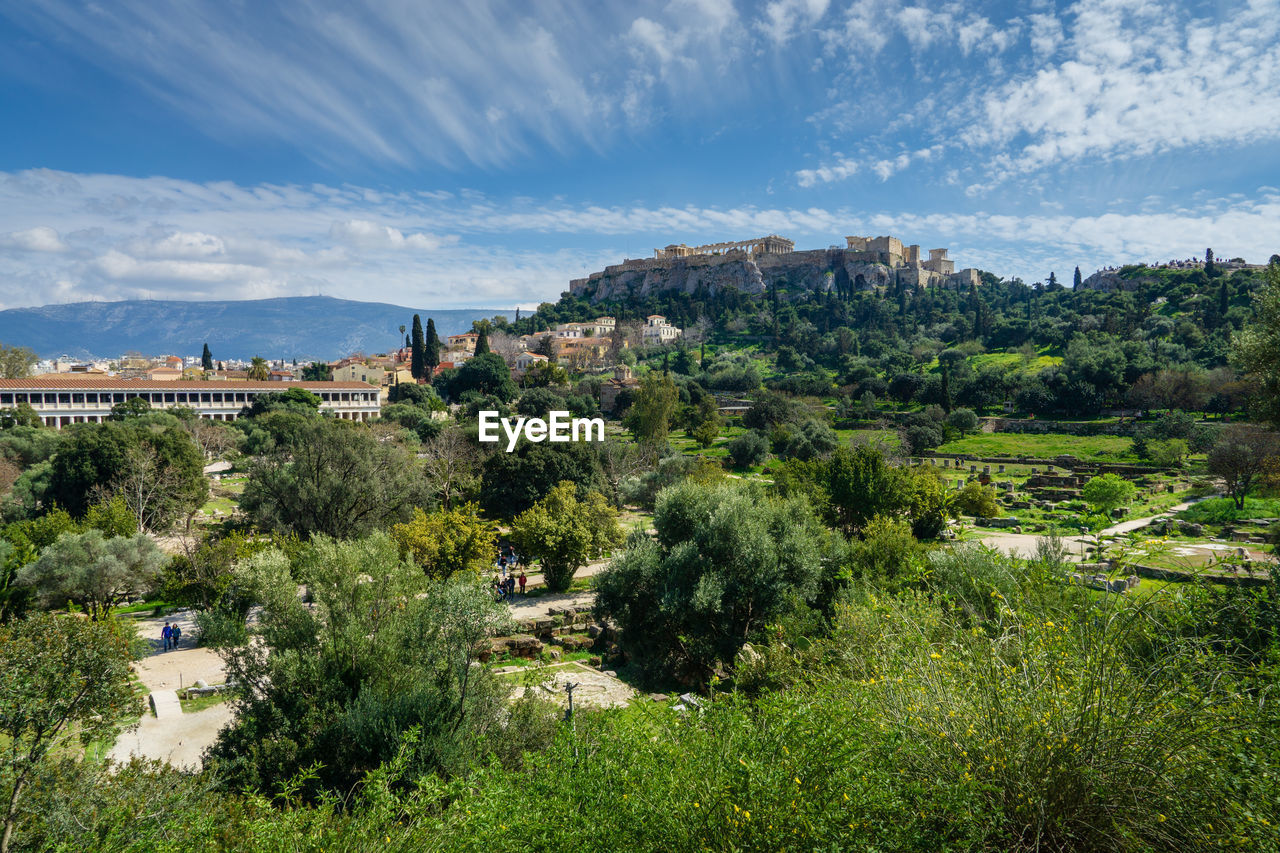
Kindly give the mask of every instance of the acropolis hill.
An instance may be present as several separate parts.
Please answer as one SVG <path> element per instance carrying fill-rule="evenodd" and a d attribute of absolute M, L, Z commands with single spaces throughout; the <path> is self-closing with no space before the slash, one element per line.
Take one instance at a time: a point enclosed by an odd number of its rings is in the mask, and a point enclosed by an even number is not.
<path fill-rule="evenodd" d="M 943 284 L 964 287 L 980 282 L 977 269 L 968 268 L 957 271 L 945 248 L 928 250 L 928 258 L 923 260 L 920 245 L 904 245 L 898 237 L 846 237 L 847 246 L 816 250 L 794 251 L 794 242 L 777 234 L 748 240 L 692 246 L 677 243 L 654 251 L 654 258 L 630 259 L 570 283 L 570 292 L 595 302 L 677 289 L 691 294 L 704 287 L 710 294 L 728 286 L 750 294 L 764 293 L 771 283 L 812 291 L 837 290 L 867 291 L 899 286 L 915 289 Z"/>

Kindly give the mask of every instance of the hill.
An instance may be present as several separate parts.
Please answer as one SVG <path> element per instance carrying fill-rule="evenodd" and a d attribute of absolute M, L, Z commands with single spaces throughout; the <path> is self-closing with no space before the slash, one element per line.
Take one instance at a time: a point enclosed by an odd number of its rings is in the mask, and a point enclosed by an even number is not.
<path fill-rule="evenodd" d="M 493 309 L 432 310 L 317 296 L 209 302 L 136 300 L 113 302 L 84 302 L 0 311 L 0 342 L 30 348 L 45 358 L 68 355 L 74 358 L 109 357 L 133 350 L 147 354 L 198 354 L 206 341 L 216 358 L 248 358 L 255 355 L 274 358 L 331 360 L 357 351 L 384 352 L 401 341 L 398 326 L 410 324 L 413 313 L 433 317 L 441 337 L 469 330 L 474 320 L 493 315 Z"/>

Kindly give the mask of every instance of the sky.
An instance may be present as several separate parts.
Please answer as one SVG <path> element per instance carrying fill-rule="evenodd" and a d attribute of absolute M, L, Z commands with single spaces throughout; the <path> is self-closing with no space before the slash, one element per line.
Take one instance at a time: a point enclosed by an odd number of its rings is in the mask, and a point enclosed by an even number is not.
<path fill-rule="evenodd" d="M 1261 263 L 1280 248 L 1280 1 L 1182 3 L 1121 0 L 985 3 L 878 0 L 516 0 L 343 0 L 15 0 L 0 4 L 0 308 L 93 300 L 258 298 L 317 294 L 427 308 L 508 308 L 555 300 L 572 279 L 670 243 L 698 244 L 780 234 L 804 250 L 845 244 L 846 235 L 892 235 L 925 248 L 947 247 L 957 264 L 1031 282 L 1114 265 L 1216 254 Z"/>

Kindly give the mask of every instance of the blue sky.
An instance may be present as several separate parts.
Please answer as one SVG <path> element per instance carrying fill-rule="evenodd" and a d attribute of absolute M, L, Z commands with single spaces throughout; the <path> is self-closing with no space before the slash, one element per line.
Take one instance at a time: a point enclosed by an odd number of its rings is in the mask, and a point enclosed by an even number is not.
<path fill-rule="evenodd" d="M 1179 4 L 1132 0 L 995 4 L 882 0 L 631 0 L 627 2 L 252 2 L 232 0 L 21 1 L 0 5 L 0 307 L 128 298 L 242 298 L 320 294 L 425 307 L 508 307 L 555 299 L 571 279 L 671 242 L 709 242 L 780 233 L 806 249 L 844 244 L 844 236 L 891 234 L 927 247 L 948 246 L 957 263 L 1031 281 L 1111 264 L 1216 254 L 1264 263 L 1280 242 L 1280 0 Z"/>

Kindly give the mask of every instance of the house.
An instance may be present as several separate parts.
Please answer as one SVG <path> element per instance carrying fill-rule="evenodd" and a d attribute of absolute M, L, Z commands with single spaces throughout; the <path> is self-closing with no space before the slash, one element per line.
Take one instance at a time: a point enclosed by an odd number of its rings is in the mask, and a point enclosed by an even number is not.
<path fill-rule="evenodd" d="M 181 379 L 183 375 L 183 371 L 181 369 L 168 366 L 163 367 L 156 367 L 146 371 L 145 378 L 152 381 L 176 381 Z"/>
<path fill-rule="evenodd" d="M 475 347 L 479 337 L 478 333 L 472 332 L 447 337 L 447 348 L 451 350 L 462 350 L 467 352 L 474 353 Z"/>
<path fill-rule="evenodd" d="M 616 412 L 618 397 L 625 391 L 631 391 L 639 386 L 640 382 L 633 377 L 630 366 L 622 364 L 615 367 L 613 377 L 602 384 L 600 390 L 600 402 L 601 410 L 607 414 L 612 414 Z"/>
<path fill-rule="evenodd" d="M 512 361 L 512 369 L 518 373 L 522 373 L 526 371 L 535 363 L 546 363 L 550 360 L 544 355 L 527 352 L 522 352 Z"/>
<path fill-rule="evenodd" d="M 386 373 L 382 368 L 369 365 L 362 362 L 351 362 L 344 365 L 334 368 L 331 375 L 331 380 L 338 382 L 362 382 L 374 385 L 383 385 Z"/>
<path fill-rule="evenodd" d="M 671 325 L 663 315 L 650 315 L 642 328 L 642 342 L 647 345 L 657 345 L 671 343 L 682 334 L 682 330 Z"/>

